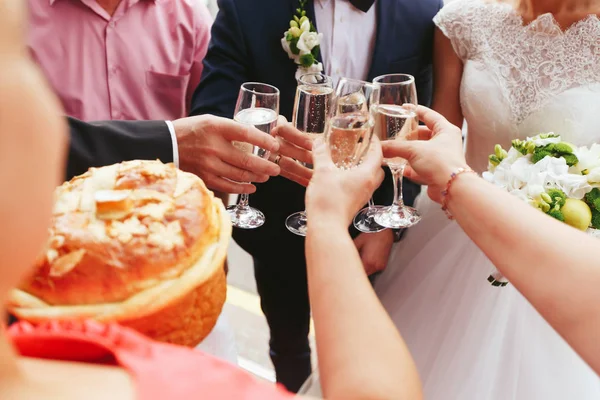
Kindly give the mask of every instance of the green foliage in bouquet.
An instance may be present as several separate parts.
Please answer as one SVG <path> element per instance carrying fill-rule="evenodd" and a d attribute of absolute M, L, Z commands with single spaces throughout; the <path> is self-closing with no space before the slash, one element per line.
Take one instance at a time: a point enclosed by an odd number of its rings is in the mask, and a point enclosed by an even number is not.
<path fill-rule="evenodd" d="M 564 223 L 565 218 L 561 210 L 561 208 L 565 205 L 567 197 L 563 191 L 559 189 L 549 189 L 546 193 L 542 193 L 539 200 L 537 202 L 538 208 L 547 214 L 560 221 Z"/>
<path fill-rule="evenodd" d="M 495 153 L 489 156 L 489 161 L 492 165 L 496 166 L 500 164 L 500 162 L 508 156 L 508 154 L 499 144 L 495 144 Z"/>
<path fill-rule="evenodd" d="M 522 141 L 518 139 L 516 139 L 511 142 L 513 148 L 514 148 L 518 151 L 523 155 L 527 155 L 533 153 L 536 147 L 534 143 L 530 141 Z"/>
<path fill-rule="evenodd" d="M 600 229 L 600 189 L 594 188 L 593 190 L 586 194 L 584 199 L 590 208 L 592 212 L 592 227 L 595 229 Z"/>
<path fill-rule="evenodd" d="M 568 166 L 573 166 L 577 164 L 579 160 L 573 153 L 573 149 L 570 144 L 563 142 L 559 143 L 554 143 L 543 146 L 535 147 L 532 154 L 532 162 L 536 163 L 548 156 L 556 158 L 564 158 Z"/>

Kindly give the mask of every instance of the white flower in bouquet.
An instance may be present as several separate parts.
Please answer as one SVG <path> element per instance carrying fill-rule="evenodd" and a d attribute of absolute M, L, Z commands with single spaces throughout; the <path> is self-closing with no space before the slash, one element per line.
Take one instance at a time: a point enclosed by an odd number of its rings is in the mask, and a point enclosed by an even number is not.
<path fill-rule="evenodd" d="M 588 182 L 586 176 L 577 175 L 573 174 L 565 174 L 559 178 L 557 182 L 560 189 L 565 193 L 568 198 L 578 199 L 580 200 L 584 198 L 586 194 L 590 192 L 593 188 Z"/>
<path fill-rule="evenodd" d="M 285 37 L 281 39 L 281 43 L 284 50 L 288 55 L 289 58 L 293 60 L 297 64 L 300 56 L 295 54 L 291 51 L 290 44 L 291 43 L 287 41 Z"/>
<path fill-rule="evenodd" d="M 574 168 L 575 171 L 585 176 L 589 184 L 600 183 L 600 144 L 594 144 L 588 148 L 582 147 L 576 149 L 575 153 L 578 158 L 579 162 Z"/>
<path fill-rule="evenodd" d="M 545 146 L 549 144 L 553 144 L 560 143 L 561 140 L 560 137 L 556 136 L 552 133 L 548 133 L 545 137 L 540 137 L 540 135 L 537 136 L 532 138 L 526 138 L 528 139 L 526 140 L 531 142 L 537 147 Z"/>
<path fill-rule="evenodd" d="M 322 34 L 314 32 L 307 31 L 303 31 L 303 32 L 299 39 L 296 47 L 300 50 L 300 54 L 310 54 L 313 49 L 317 46 L 320 46 L 320 42 L 322 38 Z"/>
<path fill-rule="evenodd" d="M 323 71 L 323 68 L 322 63 L 315 63 L 317 64 L 312 64 L 311 66 L 306 68 L 304 67 L 299 67 L 296 72 L 295 77 L 297 80 L 303 75 L 310 73 L 319 73 Z"/>
<path fill-rule="evenodd" d="M 311 25 L 308 19 L 309 18 L 305 18 L 307 19 L 301 20 L 300 29 L 303 32 L 309 32 L 311 29 Z"/>

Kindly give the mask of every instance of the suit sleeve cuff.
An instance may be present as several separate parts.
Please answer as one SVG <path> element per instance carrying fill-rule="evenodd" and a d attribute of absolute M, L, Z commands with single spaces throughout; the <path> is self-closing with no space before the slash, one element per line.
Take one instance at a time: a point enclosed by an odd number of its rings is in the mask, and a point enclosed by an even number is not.
<path fill-rule="evenodd" d="M 171 137 L 173 153 L 173 162 L 176 167 L 179 168 L 179 159 L 178 146 L 177 139 L 173 123 L 170 121 L 165 121 L 168 127 Z"/>

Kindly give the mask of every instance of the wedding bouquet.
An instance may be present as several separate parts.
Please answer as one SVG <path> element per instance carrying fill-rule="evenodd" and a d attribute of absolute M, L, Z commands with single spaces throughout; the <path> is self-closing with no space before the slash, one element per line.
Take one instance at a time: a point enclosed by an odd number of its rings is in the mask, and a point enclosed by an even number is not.
<path fill-rule="evenodd" d="M 514 140 L 508 152 L 499 145 L 495 146 L 494 154 L 490 155 L 488 171 L 483 173 L 483 178 L 499 186 L 550 216 L 595 236 L 600 236 L 600 144 L 579 147 L 563 141 L 560 136 L 553 133 L 548 133 L 535 136 L 524 141 Z M 494 273 L 487 279 L 495 286 L 505 286 L 507 283 L 499 273 Z"/>

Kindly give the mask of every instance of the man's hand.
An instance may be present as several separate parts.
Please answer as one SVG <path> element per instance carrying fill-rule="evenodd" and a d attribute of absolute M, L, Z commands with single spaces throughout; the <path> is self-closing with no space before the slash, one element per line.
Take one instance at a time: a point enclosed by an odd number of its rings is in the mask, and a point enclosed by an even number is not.
<path fill-rule="evenodd" d="M 248 182 L 266 182 L 270 176 L 277 176 L 280 172 L 280 167 L 271 162 L 249 153 L 245 153 L 232 145 L 232 141 L 250 143 L 271 152 L 278 152 L 279 144 L 275 138 L 249 125 L 243 125 L 228 119 L 207 115 L 185 118 L 173 121 L 178 144 L 180 169 L 193 173 L 200 177 L 211 190 L 228 193 L 242 194 L 255 192 L 256 187 Z"/>
<path fill-rule="evenodd" d="M 353 240 L 361 257 L 367 275 L 371 275 L 377 272 L 383 271 L 386 267 L 394 240 L 394 233 L 390 230 L 386 230 L 376 233 L 363 233 Z"/>
<path fill-rule="evenodd" d="M 278 139 L 280 147 L 278 154 L 272 154 L 271 159 L 277 162 L 281 169 L 280 175 L 303 186 L 307 186 L 312 176 L 312 170 L 306 167 L 300 163 L 312 164 L 312 141 L 309 136 L 294 128 L 292 124 L 288 123 L 284 117 L 279 116 L 278 126 L 274 129 L 274 134 Z"/>

